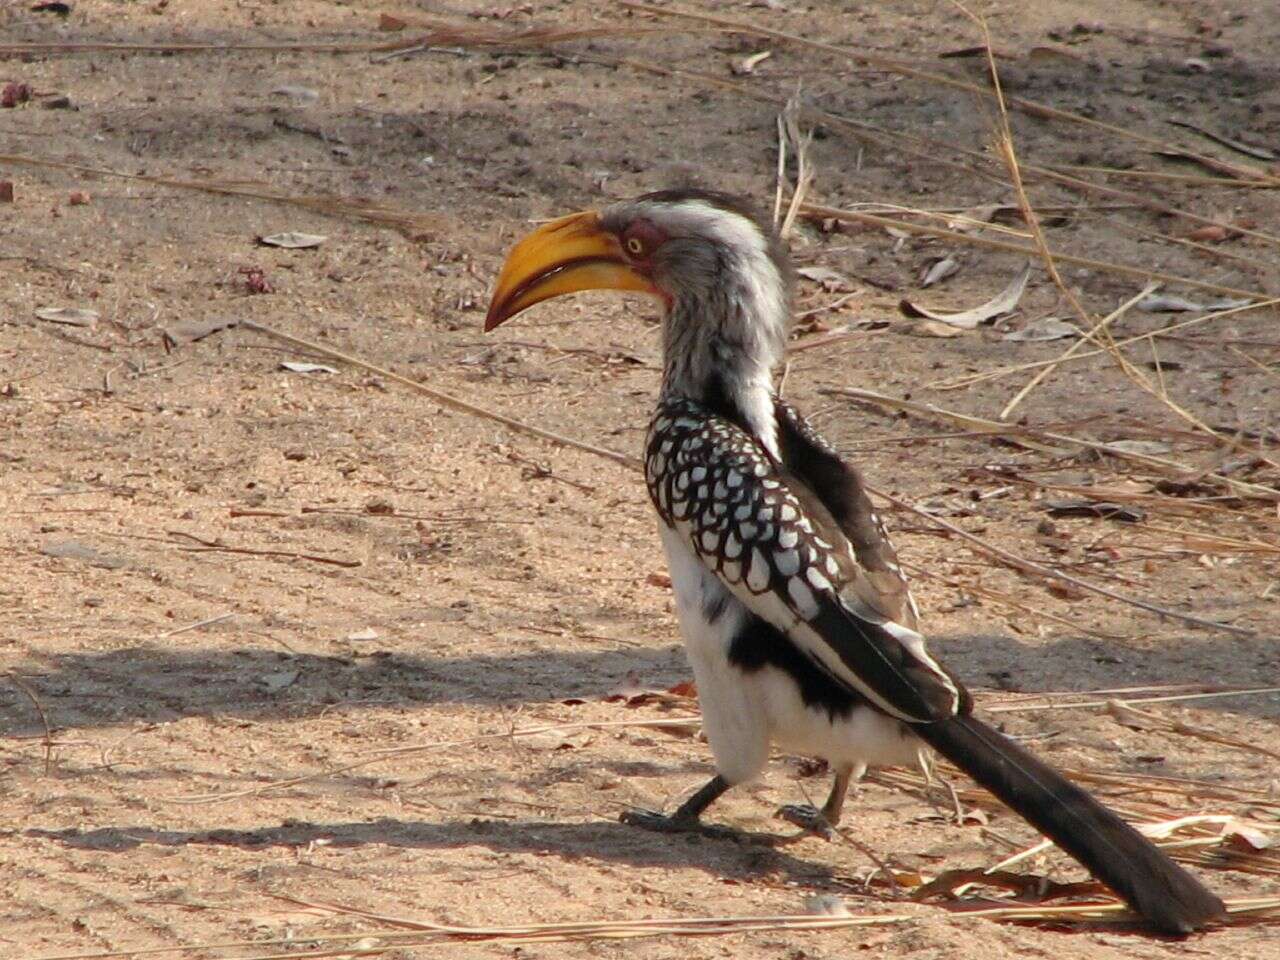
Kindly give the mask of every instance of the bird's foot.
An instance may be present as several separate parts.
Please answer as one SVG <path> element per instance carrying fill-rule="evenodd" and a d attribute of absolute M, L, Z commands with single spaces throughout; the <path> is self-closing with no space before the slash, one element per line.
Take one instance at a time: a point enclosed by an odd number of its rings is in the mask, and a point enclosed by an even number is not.
<path fill-rule="evenodd" d="M 622 823 L 651 831 L 667 833 L 695 833 L 715 837 L 734 837 L 734 831 L 724 828 L 705 824 L 695 817 L 662 814 L 654 811 L 636 809 L 624 811 L 619 818 Z"/>
<path fill-rule="evenodd" d="M 829 841 L 834 838 L 834 828 L 822 811 L 808 804 L 797 804 L 795 805 L 786 805 L 778 809 L 775 816 L 800 828 L 806 832 Z"/>

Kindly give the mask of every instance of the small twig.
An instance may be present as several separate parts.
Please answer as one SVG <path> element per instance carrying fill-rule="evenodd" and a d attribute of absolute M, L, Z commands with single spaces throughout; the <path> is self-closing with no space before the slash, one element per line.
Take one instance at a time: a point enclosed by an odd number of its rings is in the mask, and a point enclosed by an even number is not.
<path fill-rule="evenodd" d="M 230 612 L 219 615 L 174 629 L 161 634 L 154 638 L 156 640 L 163 640 L 184 633 L 198 629 L 224 621 L 235 616 L 235 612 Z"/>
<path fill-rule="evenodd" d="M 1031 561 L 991 544 L 944 518 L 929 513 L 885 492 L 867 485 L 868 491 L 898 507 L 943 527 L 962 539 L 973 544 L 990 555 L 998 557 L 1018 569 L 1045 579 L 1068 583 L 1081 589 L 1127 605 L 1139 608 L 1163 618 L 1172 619 L 1203 628 L 1218 630 L 1240 636 L 1253 637 L 1257 634 L 1250 629 L 1199 617 L 1163 607 L 1141 598 L 1131 597 Z"/>
<path fill-rule="evenodd" d="M 1107 350 L 1097 349 L 1080 353 L 1068 358 L 1062 357 L 1046 360 L 1010 365 L 982 373 L 934 381 L 924 384 L 928 389 L 949 390 L 961 389 L 1014 374 L 1060 363 L 1067 360 L 1078 361 L 1106 354 Z M 1280 299 L 1269 299 L 1213 312 L 1179 322 L 1163 329 L 1135 335 L 1115 343 L 1115 347 L 1123 347 L 1144 340 L 1155 338 L 1183 339 L 1174 335 L 1177 330 L 1249 311 L 1280 305 Z"/>
<path fill-rule="evenodd" d="M 1026 438 L 1038 437 L 1052 442 L 1093 449 L 1111 456 L 1139 463 L 1165 471 L 1170 470 L 1184 477 L 1194 472 L 1186 465 L 1167 458 L 1127 451 L 1101 442 L 1021 425 L 1012 425 L 946 410 L 936 405 L 901 399 L 859 388 L 824 388 L 820 392 L 825 395 L 846 397 L 961 425 L 978 430 L 987 429 L 992 435 L 1010 438 L 1032 449 L 1051 450 Z M 1274 500 L 1280 499 L 1280 491 L 1263 485 L 1247 483 L 1219 473 L 1197 474 L 1202 478 L 1227 487 L 1238 495 Z"/>
<path fill-rule="evenodd" d="M 1123 635 L 1104 632 L 1084 626 L 1077 620 L 1072 620 L 1058 615 L 1039 607 L 1028 606 L 1013 599 L 1004 593 L 978 584 L 966 583 L 938 574 L 932 573 L 914 564 L 903 563 L 904 568 L 914 578 L 938 581 L 961 593 L 968 593 L 989 599 L 1021 614 L 1048 621 L 1101 639 L 1112 640 L 1126 639 Z"/>
<path fill-rule="evenodd" d="M 187 538 L 195 542 L 198 546 L 177 548 L 185 552 L 222 552 L 243 555 L 256 556 L 277 557 L 310 561 L 347 568 L 363 567 L 363 561 L 335 558 L 295 551 L 275 549 L 266 549 L 228 546 L 216 540 L 210 540 L 191 533 L 179 530 L 168 530 L 169 535 Z"/>
<path fill-rule="evenodd" d="M 260 795 L 268 791 L 286 788 L 326 777 L 330 777 L 391 759 L 495 740 L 525 737 L 543 733 L 582 729 L 640 727 L 695 728 L 701 725 L 701 716 L 673 718 L 659 718 L 639 720 L 555 723 L 454 740 L 376 750 L 374 756 L 316 773 L 275 781 L 255 787 L 218 794 L 163 798 L 170 802 L 180 804 L 204 804 Z"/>
<path fill-rule="evenodd" d="M 550 479 L 565 483 L 587 493 L 593 493 L 595 488 L 579 481 L 555 473 L 551 468 L 544 464 L 512 451 L 506 451 L 506 459 L 514 464 L 524 468 L 524 475 L 526 479 Z"/>
<path fill-rule="evenodd" d="M 797 35 L 767 28 L 751 23 L 700 12 L 655 6 L 645 3 L 622 0 L 621 6 L 665 18 L 681 18 L 718 27 L 726 31 L 761 36 L 862 62 L 876 69 L 881 69 L 937 86 L 944 86 L 992 99 L 996 95 L 985 86 L 948 75 L 920 69 L 901 59 L 808 39 Z M 1161 149 L 1169 149 L 1171 144 L 1130 128 L 1108 123 L 1025 98 L 1011 97 L 1007 101 L 1032 116 L 1059 120 L 1086 126 Z M 1280 187 L 1280 178 L 1259 174 L 1258 181 Z M 1213 159 L 1183 151 L 1196 159 Z"/>
<path fill-rule="evenodd" d="M 30 700 L 41 720 L 44 730 L 43 742 L 45 747 L 45 775 L 47 776 L 51 773 L 53 744 L 51 728 L 47 715 L 40 701 L 35 692 L 27 682 L 15 672 L 11 671 L 6 674 L 15 686 Z"/>
<path fill-rule="evenodd" d="M 1036 257 L 1039 252 L 1036 247 L 919 224 L 908 221 L 811 203 L 805 203 L 802 212 L 821 218 L 863 223 L 883 228 L 890 228 L 918 235 L 935 237 L 973 246 L 1013 253 L 1026 257 Z M 1274 305 L 1276 301 L 1257 291 L 1251 291 L 1111 261 L 1104 261 L 1053 251 L 1052 256 L 1057 262 L 1085 267 L 1099 272 L 1176 284 L 1233 297 L 1264 301 L 1266 306 Z"/>
<path fill-rule="evenodd" d="M 226 546 L 179 547 L 184 552 L 200 553 L 217 552 L 251 556 L 272 557 L 309 561 L 346 568 L 357 568 L 363 565 L 362 561 L 341 559 L 293 551 L 234 547 Z"/>
<path fill-rule="evenodd" d="M 1091 700 L 1067 702 L 1006 704 L 984 707 L 985 711 L 991 713 L 1038 712 L 1071 709 L 1088 709 L 1107 708 L 1113 703 L 1118 702 L 1125 705 L 1165 703 L 1216 699 L 1239 696 L 1255 696 L 1280 693 L 1280 686 L 1216 690 L 1142 698 Z M 1091 693 L 1105 693 L 1109 691 L 1084 691 L 1079 695 L 1087 695 Z"/>
<path fill-rule="evenodd" d="M 780 114 L 779 121 L 785 140 L 790 141 L 796 156 L 797 174 L 790 202 L 778 230 L 779 237 L 785 241 L 789 237 L 801 208 L 814 180 L 814 174 L 809 163 L 809 149 L 812 139 L 812 132 L 801 134 L 797 117 L 800 110 L 800 94 L 798 90 L 787 102 Z"/>
<path fill-rule="evenodd" d="M 1158 287 L 1154 284 L 1148 284 L 1142 290 L 1099 321 L 1080 339 L 1075 342 L 1061 355 L 1051 363 L 1043 367 L 1039 371 L 1006 405 L 999 414 L 999 419 L 1007 420 L 1017 406 L 1041 383 L 1057 370 L 1058 366 L 1075 356 L 1084 346 L 1086 342 L 1098 342 L 1094 339 L 1108 329 L 1109 325 L 1124 315 L 1130 308 L 1143 299 Z M 1108 340 L 1112 349 L 1118 348 L 1113 340 Z"/>
<path fill-rule="evenodd" d="M 441 406 L 500 423 L 515 432 L 593 454 L 637 470 L 642 467 L 639 460 L 616 451 L 590 444 L 522 422 L 437 390 L 389 370 L 333 349 L 249 320 L 241 320 L 239 326 L 290 344 L 308 349 L 328 358 L 365 370 L 400 384 L 428 397 Z"/>
<path fill-rule="evenodd" d="M 1063 164 L 1048 168 L 1057 172 L 1065 171 L 1077 173 L 1092 173 L 1110 177 L 1162 181 L 1198 186 L 1252 189 L 1275 189 L 1276 185 L 1268 182 L 1249 179 L 1243 180 L 1224 177 L 1211 177 L 1202 175 L 1140 169 L 1124 169 L 1102 166 L 1073 165 Z"/>

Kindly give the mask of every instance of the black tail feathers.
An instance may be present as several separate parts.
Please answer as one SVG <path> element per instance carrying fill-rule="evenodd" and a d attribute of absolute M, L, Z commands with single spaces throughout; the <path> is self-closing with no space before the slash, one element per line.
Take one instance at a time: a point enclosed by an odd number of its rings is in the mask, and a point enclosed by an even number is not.
<path fill-rule="evenodd" d="M 1190 933 L 1223 916 L 1225 908 L 1221 900 L 1094 797 L 1008 738 L 971 716 L 958 716 L 942 722 L 914 727 L 914 732 L 1091 871 L 1094 876 L 1125 900 L 1132 908 L 1165 933 L 1179 935 Z"/>

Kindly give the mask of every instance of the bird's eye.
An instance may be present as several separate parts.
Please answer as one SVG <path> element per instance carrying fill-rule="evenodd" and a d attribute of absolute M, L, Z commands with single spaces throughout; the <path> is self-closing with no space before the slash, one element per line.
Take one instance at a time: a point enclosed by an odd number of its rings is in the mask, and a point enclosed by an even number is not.
<path fill-rule="evenodd" d="M 637 257 L 643 255 L 645 247 L 643 241 L 637 237 L 632 236 L 626 240 L 626 249 L 632 255 Z"/>

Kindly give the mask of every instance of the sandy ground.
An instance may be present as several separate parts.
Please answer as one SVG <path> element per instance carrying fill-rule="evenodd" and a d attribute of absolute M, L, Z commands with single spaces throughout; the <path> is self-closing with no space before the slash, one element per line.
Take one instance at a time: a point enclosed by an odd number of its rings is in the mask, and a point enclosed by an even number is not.
<path fill-rule="evenodd" d="M 773 202 L 776 104 L 800 83 L 809 102 L 844 116 L 981 152 L 990 144 L 989 118 L 970 95 L 759 39 L 681 32 L 565 44 L 561 53 L 624 57 L 735 81 L 739 91 L 544 53 L 438 51 L 394 58 L 309 52 L 0 54 L 0 83 L 29 83 L 36 98 L 0 113 L 0 150 L 124 173 L 356 199 L 421 215 L 405 230 L 263 201 L 0 160 L 15 197 L 0 207 L 0 886 L 0 955 L 18 958 L 281 938 L 303 953 L 323 935 L 373 933 L 387 925 L 280 897 L 454 924 L 801 913 L 813 894 L 839 895 L 854 914 L 913 913 L 908 925 L 811 933 L 768 931 L 712 939 L 394 948 L 387 956 L 900 957 L 1275 957 L 1275 927 L 1239 925 L 1178 946 L 1110 927 L 1013 927 L 893 898 L 855 845 L 789 837 L 774 808 L 824 794 L 825 777 L 793 757 L 716 805 L 711 819 L 741 829 L 739 839 L 654 837 L 616 823 L 623 808 L 672 806 L 709 775 L 707 748 L 694 736 L 630 725 L 508 736 L 543 724 L 650 720 L 691 713 L 689 700 L 607 701 L 620 688 L 666 689 L 687 679 L 648 505 L 634 473 L 585 453 L 555 448 L 437 406 L 369 372 L 291 373 L 281 361 L 328 362 L 241 328 L 187 343 L 188 325 L 248 318 L 350 353 L 483 406 L 634 455 L 659 376 L 652 307 L 599 295 L 552 303 L 485 339 L 480 313 L 503 251 L 530 221 L 693 178 Z M 1275 504 L 1216 502 L 1194 485 L 1152 501 L 1142 523 L 1044 518 L 1045 483 L 1095 484 L 1152 494 L 1155 475 L 1117 458 L 1031 450 L 839 399 L 829 389 L 859 386 L 992 418 L 1030 374 L 945 392 L 938 380 L 1059 355 L 1066 343 L 1009 343 L 1003 331 L 1070 310 L 1038 271 L 1015 318 L 953 339 L 913 336 L 898 299 L 965 308 L 991 297 L 1019 270 L 1019 258 L 855 227 L 830 234 L 803 223 L 792 244 L 801 260 L 845 275 L 838 291 L 804 281 L 798 309 L 815 311 L 797 344 L 853 323 L 852 337 L 795 353 L 785 389 L 871 479 L 1002 547 L 1130 595 L 1253 630 L 1252 638 L 1201 630 L 1015 574 L 909 513 L 891 513 L 936 647 L 992 706 L 1043 693 L 1174 684 L 1266 685 L 1280 682 Z M 1010 90 L 1256 168 L 1268 165 L 1166 122 L 1176 118 L 1280 152 L 1280 25 L 1265 3 L 1110 2 L 985 4 Z M 1275 694 L 1155 705 L 1151 711 L 1228 741 L 1122 725 L 1099 709 L 1014 712 L 1000 719 L 1058 765 L 1118 777 L 1103 791 L 1149 815 L 1230 814 L 1277 824 L 1278 760 L 1280 704 Z M 482 3 L 77 2 L 66 18 L 0 2 L 2 41 L 380 42 L 379 13 L 488 29 L 619 24 L 626 14 L 579 0 L 501 8 Z M 1180 242 L 1197 224 L 1041 184 L 1034 202 L 1071 211 L 1046 227 L 1055 247 L 1252 291 L 1276 289 L 1276 244 L 1241 236 L 1199 250 Z M 1195 416 L 1256 446 L 1280 413 L 1275 315 L 1262 310 L 1191 328 L 1155 348 L 1170 396 Z M 1065 366 L 1022 405 L 1027 422 L 1094 439 L 1162 441 L 1179 462 L 1274 486 L 1280 472 L 1207 440 L 1103 358 Z M 706 8 L 981 80 L 980 61 L 938 56 L 977 43 L 973 29 L 943 3 L 715 4 Z M 904 872 L 988 866 L 1033 837 L 1015 817 L 994 808 L 959 825 L 918 792 L 871 781 L 850 808 L 851 834 Z M 961 209 L 1013 200 L 996 164 L 989 179 L 823 128 L 812 146 L 817 201 Z M 1212 175 L 1112 134 L 1015 115 L 1023 161 Z M 1114 186 L 1268 233 L 1280 220 L 1274 193 L 1188 182 L 1114 179 Z M 1099 316 L 1136 293 L 1140 281 L 1070 266 L 1064 277 Z M 1280 894 L 1275 861 L 1268 876 L 1215 866 L 1204 876 L 1226 896 Z M 274 250 L 255 240 L 285 230 L 326 236 L 317 249 Z M 41 307 L 94 309 L 99 319 L 82 328 L 35 318 Z M 1116 333 L 1153 331 L 1186 315 L 1131 313 Z M 950 251 L 960 272 L 922 291 L 921 271 Z M 1078 878 L 1069 863 L 1039 858 L 1018 869 Z M 1185 531 L 1220 534 L 1262 546 L 1187 541 Z M 763 49 L 773 53 L 745 77 L 730 68 Z M 1203 519 L 1176 513 L 1199 496 Z"/>

